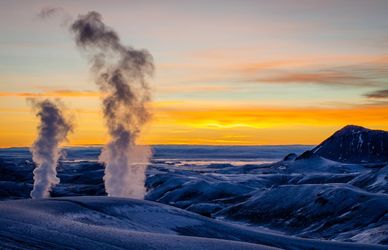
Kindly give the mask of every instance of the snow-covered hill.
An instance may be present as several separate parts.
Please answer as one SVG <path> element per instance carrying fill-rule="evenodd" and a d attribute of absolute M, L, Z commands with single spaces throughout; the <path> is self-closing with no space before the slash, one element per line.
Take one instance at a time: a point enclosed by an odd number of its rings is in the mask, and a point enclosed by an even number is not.
<path fill-rule="evenodd" d="M 290 249 L 353 249 L 357 247 L 364 249 L 383 249 L 383 247 L 370 245 L 311 240 L 284 236 L 266 232 L 255 231 L 247 227 L 241 226 L 206 218 L 180 209 L 153 202 L 129 199 L 104 197 L 92 197 L 82 196 L 52 199 L 32 200 L 4 201 L 0 203 L 0 240 L 1 248 L 14 249 L 168 249 L 218 249 L 222 250 L 233 249 L 276 249 L 264 245 L 270 245 Z"/>

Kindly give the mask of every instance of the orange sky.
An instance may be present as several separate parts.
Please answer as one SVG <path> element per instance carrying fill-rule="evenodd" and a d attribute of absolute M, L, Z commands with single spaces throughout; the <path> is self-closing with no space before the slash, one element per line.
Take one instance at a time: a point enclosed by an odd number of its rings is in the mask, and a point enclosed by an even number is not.
<path fill-rule="evenodd" d="M 376 129 L 388 130 L 388 20 L 386 13 L 388 1 L 329 0 L 325 1 L 227 1 L 223 0 L 205 1 L 120 1 L 114 5 L 107 1 L 97 0 L 92 2 L 69 0 L 55 2 L 73 16 L 93 10 L 100 12 L 105 23 L 117 31 L 123 44 L 128 44 L 137 49 L 145 48 L 154 56 L 156 73 L 151 80 L 153 118 L 144 131 L 138 143 L 157 144 L 276 145 L 283 144 L 317 144 L 345 125 L 354 124 Z M 74 118 L 75 128 L 66 145 L 85 145 L 104 144 L 109 140 L 101 113 L 101 104 L 98 89 L 91 75 L 87 60 L 76 48 L 72 37 L 56 15 L 50 20 L 39 20 L 36 15 L 48 2 L 44 0 L 0 1 L 0 147 L 27 146 L 32 144 L 36 135 L 37 120 L 27 102 L 26 98 L 61 98 L 68 108 L 67 113 Z"/>
<path fill-rule="evenodd" d="M 308 108 L 264 107 L 254 106 L 248 107 L 247 103 L 235 104 L 234 106 L 211 102 L 195 103 L 180 101 L 167 102 L 153 103 L 153 118 L 146 128 L 139 142 L 145 144 L 190 144 L 235 145 L 272 145 L 295 144 L 316 144 L 323 140 L 338 129 L 348 124 L 356 124 L 372 128 L 388 130 L 388 106 L 369 105 L 353 106 L 345 108 Z M 0 147 L 21 146 L 30 145 L 34 139 L 37 124 L 37 120 L 28 108 L 18 108 L 14 109 L 0 109 L 1 116 L 8 118 L 0 120 Z M 67 114 L 71 113 L 76 127 L 74 134 L 70 135 L 68 145 L 82 145 L 103 144 L 108 138 L 100 110 L 96 108 L 86 109 L 68 109 Z M 98 97 L 86 97 L 92 99 L 98 104 Z M 61 96 L 66 100 L 73 97 Z M 13 99 L 22 97 L 7 97 Z"/>

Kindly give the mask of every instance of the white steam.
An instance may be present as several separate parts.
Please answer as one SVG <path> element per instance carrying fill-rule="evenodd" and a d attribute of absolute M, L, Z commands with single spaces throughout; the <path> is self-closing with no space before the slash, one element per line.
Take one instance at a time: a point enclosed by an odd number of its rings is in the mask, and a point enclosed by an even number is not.
<path fill-rule="evenodd" d="M 151 154 L 150 148 L 143 146 L 138 146 L 136 142 L 145 124 L 151 118 L 148 106 L 150 99 L 150 91 L 146 78 L 152 74 L 154 69 L 152 56 L 145 50 L 137 50 L 122 44 L 116 32 L 103 23 L 101 15 L 96 12 L 90 12 L 85 15 L 80 15 L 73 23 L 70 28 L 71 32 L 75 35 L 76 45 L 85 52 L 92 66 L 92 70 L 103 97 L 103 112 L 110 137 L 110 141 L 104 148 L 100 158 L 105 165 L 105 174 L 104 179 L 106 192 L 110 196 L 115 196 L 139 198 L 143 198 L 145 191 L 144 185 L 145 173 Z"/>
<path fill-rule="evenodd" d="M 59 183 L 59 180 L 56 169 L 60 155 L 60 150 L 59 146 L 61 142 L 65 141 L 68 133 L 72 130 L 72 124 L 64 117 L 62 109 L 63 107 L 59 101 L 53 102 L 49 100 L 45 100 L 41 101 L 31 100 L 32 108 L 37 111 L 36 116 L 40 118 L 40 123 L 38 127 L 38 136 L 31 149 L 33 160 L 36 166 L 33 172 L 34 184 L 33 189 L 30 194 L 32 199 L 45 198 L 50 196 L 50 192 L 53 186 Z"/>

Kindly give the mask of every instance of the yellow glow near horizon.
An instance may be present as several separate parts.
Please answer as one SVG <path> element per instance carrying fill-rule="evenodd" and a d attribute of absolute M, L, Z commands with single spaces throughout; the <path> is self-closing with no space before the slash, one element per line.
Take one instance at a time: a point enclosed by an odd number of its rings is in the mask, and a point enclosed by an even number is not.
<path fill-rule="evenodd" d="M 345 108 L 301 108 L 279 107 L 275 108 L 265 107 L 254 107 L 240 106 L 232 108 L 228 106 L 204 104 L 181 104 L 177 102 L 153 103 L 154 115 L 153 120 L 148 124 L 139 140 L 140 144 L 189 144 L 226 145 L 269 145 L 292 144 L 317 144 L 341 127 L 351 123 L 376 129 L 388 130 L 388 107 L 382 106 L 364 106 Z M 0 121 L 0 147 L 27 146 L 33 142 L 36 131 L 37 120 L 29 109 L 1 109 L 2 117 L 9 117 Z M 90 145 L 103 144 L 109 140 L 102 116 L 98 109 L 88 110 L 69 110 L 75 116 L 75 131 L 69 138 L 67 145 Z"/>

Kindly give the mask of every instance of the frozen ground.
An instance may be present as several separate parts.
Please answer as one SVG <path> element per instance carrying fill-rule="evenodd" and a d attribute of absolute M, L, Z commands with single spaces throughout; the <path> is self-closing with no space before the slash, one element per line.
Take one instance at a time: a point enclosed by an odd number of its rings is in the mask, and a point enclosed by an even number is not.
<path fill-rule="evenodd" d="M 388 147 L 385 135 L 377 132 L 380 141 L 367 131 L 351 126 L 317 146 L 227 147 L 199 146 L 158 146 L 154 148 L 154 158 L 148 169 L 146 182 L 147 192 L 146 199 L 157 203 L 101 197 L 64 198 L 71 196 L 88 196 L 105 195 L 103 180 L 103 166 L 97 162 L 99 148 L 67 148 L 65 157 L 60 161 L 59 174 L 62 183 L 54 188 L 51 196 L 63 198 L 37 201 L 26 200 L 16 201 L 11 200 L 28 198 L 32 187 L 32 171 L 34 166 L 27 148 L 11 149 L 0 149 L 0 198 L 5 201 L 1 202 L 0 225 L 3 245 L 44 244 L 75 244 L 77 237 L 85 238 L 85 246 L 125 247 L 131 244 L 141 247 L 171 248 L 172 244 L 178 248 L 184 248 L 186 242 L 191 248 L 238 248 L 261 247 L 253 244 L 258 244 L 290 249 L 345 249 L 388 248 L 388 166 L 385 161 Z M 47 236 L 54 232 L 63 234 L 63 238 L 46 242 Z M 108 240 L 97 241 L 101 234 Z M 338 142 L 348 147 L 337 147 Z M 48 222 L 50 230 L 44 230 Z M 145 242 L 144 237 L 151 240 Z"/>
<path fill-rule="evenodd" d="M 217 225 L 202 217 L 168 206 L 144 201 L 103 197 L 89 197 L 83 196 L 74 198 L 62 198 L 42 200 L 30 200 L 8 201 L 0 203 L 0 240 L 2 248 L 49 249 L 132 249 L 261 249 L 273 249 L 260 245 L 236 241 L 235 237 L 249 238 L 249 235 L 245 236 L 243 230 L 237 231 L 225 224 L 220 232 L 216 229 Z M 200 233 L 196 234 L 192 232 L 197 230 L 212 237 L 207 238 L 201 237 Z"/>
<path fill-rule="evenodd" d="M 206 218 L 180 209 L 158 203 L 138 200 L 103 197 L 79 196 L 81 197 L 73 197 L 37 200 L 4 201 L 0 203 L 0 242 L 2 248 L 19 249 L 137 249 L 275 249 L 264 245 L 270 245 L 290 249 L 353 249 L 357 247 L 364 249 L 383 249 L 383 247 L 362 244 L 342 243 L 301 239 L 264 232 L 256 231 L 246 227 Z"/>
<path fill-rule="evenodd" d="M 160 164 L 149 170 L 147 199 L 171 205 L 213 218 L 243 223 L 247 224 L 253 227 L 261 226 L 275 230 L 287 235 L 302 237 L 343 241 L 349 241 L 376 244 L 388 244 L 388 181 L 387 177 L 388 165 L 364 165 L 344 164 L 324 159 L 316 155 L 312 154 L 307 158 L 277 162 L 272 164 L 254 165 L 248 165 L 237 167 L 223 164 L 219 165 L 214 164 L 204 167 L 194 166 L 178 167 Z"/>

